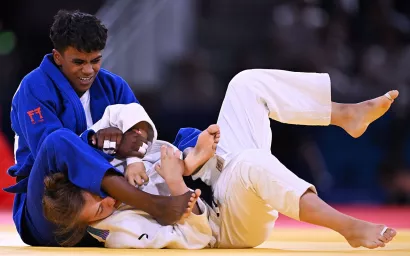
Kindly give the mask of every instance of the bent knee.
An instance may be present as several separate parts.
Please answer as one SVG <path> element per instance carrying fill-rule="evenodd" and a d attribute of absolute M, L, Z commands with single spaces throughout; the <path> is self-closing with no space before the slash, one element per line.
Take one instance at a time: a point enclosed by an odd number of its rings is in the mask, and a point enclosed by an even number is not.
<path fill-rule="evenodd" d="M 235 87 L 236 88 L 244 86 L 245 87 L 252 81 L 255 76 L 256 69 L 248 69 L 248 70 L 244 70 L 235 75 L 230 81 L 228 87 L 229 88 Z"/>

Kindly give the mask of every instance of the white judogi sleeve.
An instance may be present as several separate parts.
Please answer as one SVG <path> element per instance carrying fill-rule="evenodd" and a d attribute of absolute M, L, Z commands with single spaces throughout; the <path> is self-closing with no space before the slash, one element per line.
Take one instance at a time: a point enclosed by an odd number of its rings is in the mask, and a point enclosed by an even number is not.
<path fill-rule="evenodd" d="M 134 103 L 128 104 L 121 104 L 111 105 L 106 108 L 104 113 L 101 119 L 89 128 L 96 132 L 102 129 L 110 127 L 115 127 L 119 129 L 124 133 L 138 123 L 144 121 L 148 123 L 151 127 L 152 131 L 147 131 L 149 136 L 148 141 L 152 143 L 156 140 L 158 135 L 157 130 L 153 122 L 145 110 L 140 104 Z M 136 157 L 127 158 L 127 165 L 137 162 L 141 162 L 142 160 Z M 123 161 L 114 160 L 112 164 L 117 165 Z"/>
<path fill-rule="evenodd" d="M 115 127 L 120 129 L 124 133 L 136 124 L 143 121 L 147 122 L 151 126 L 152 130 L 152 138 L 149 138 L 149 140 L 156 140 L 157 136 L 157 131 L 153 122 L 148 115 L 145 110 L 140 104 L 134 103 L 128 104 L 121 104 L 111 105 L 106 108 L 102 118 L 91 127 L 89 128 L 96 132 L 104 128 L 111 127 Z"/>
<path fill-rule="evenodd" d="M 198 215 L 192 214 L 186 219 L 184 224 L 179 224 L 162 226 L 154 220 L 151 216 L 144 212 L 136 210 L 119 210 L 109 217 L 99 222 L 94 224 L 88 230 L 91 235 L 101 242 L 105 242 L 105 247 L 112 248 L 153 248 L 157 249 L 162 248 L 185 249 L 201 249 L 207 246 L 215 240 L 212 235 L 212 231 L 208 219 L 209 212 L 205 204 L 199 198 L 198 203 L 202 214 Z"/>

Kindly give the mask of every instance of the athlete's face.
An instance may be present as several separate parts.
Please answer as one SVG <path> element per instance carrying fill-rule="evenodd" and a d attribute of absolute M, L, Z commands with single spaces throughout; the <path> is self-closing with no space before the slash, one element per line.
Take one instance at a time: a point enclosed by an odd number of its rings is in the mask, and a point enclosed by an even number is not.
<path fill-rule="evenodd" d="M 82 212 L 80 216 L 81 219 L 86 221 L 87 223 L 91 223 L 96 221 L 101 220 L 109 216 L 113 213 L 120 203 L 114 199 L 110 197 L 102 198 L 88 192 L 84 191 L 83 194 L 85 201 L 85 205 Z"/>
<path fill-rule="evenodd" d="M 100 69 L 101 65 L 101 60 L 102 56 L 101 51 L 92 52 L 90 53 L 78 51 L 78 50 L 72 47 L 69 47 L 62 53 L 54 49 L 53 52 L 53 57 L 56 64 L 60 66 L 61 70 L 79 96 L 85 93 L 91 86 L 94 81 L 96 76 Z"/>

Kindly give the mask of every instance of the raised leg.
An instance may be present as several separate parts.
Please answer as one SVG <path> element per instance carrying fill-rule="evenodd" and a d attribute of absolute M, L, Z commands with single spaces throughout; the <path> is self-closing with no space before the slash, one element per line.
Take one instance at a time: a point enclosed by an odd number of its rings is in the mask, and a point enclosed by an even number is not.
<path fill-rule="evenodd" d="M 383 115 L 390 107 L 392 103 L 398 96 L 398 91 L 391 91 L 385 95 L 374 99 L 355 104 L 339 104 L 331 101 L 331 82 L 328 74 L 291 72 L 279 70 L 255 69 L 240 72 L 231 80 L 222 105 L 217 123 L 220 127 L 222 136 L 217 150 L 218 154 L 223 155 L 237 153 L 249 148 L 269 149 L 271 145 L 271 132 L 269 118 L 287 124 L 324 126 L 333 125 L 341 127 L 349 134 L 354 137 L 358 137 L 363 134 L 369 125 Z"/>
<path fill-rule="evenodd" d="M 338 126 L 345 130 L 348 134 L 355 138 L 359 137 L 365 132 L 367 128 L 371 123 L 379 118 L 385 114 L 399 94 L 398 90 L 394 90 L 389 92 L 382 96 L 369 100 L 355 104 L 344 104 L 336 103 L 332 102 L 331 124 Z"/>
<path fill-rule="evenodd" d="M 331 118 L 330 80 L 328 74 L 304 73 L 293 72 L 278 70 L 256 69 L 242 71 L 232 79 L 227 90 L 219 115 L 217 123 L 221 130 L 221 138 L 217 150 L 218 155 L 233 154 L 249 148 L 270 149 L 272 137 L 269 118 L 276 120 L 283 123 L 310 125 L 329 125 Z"/>

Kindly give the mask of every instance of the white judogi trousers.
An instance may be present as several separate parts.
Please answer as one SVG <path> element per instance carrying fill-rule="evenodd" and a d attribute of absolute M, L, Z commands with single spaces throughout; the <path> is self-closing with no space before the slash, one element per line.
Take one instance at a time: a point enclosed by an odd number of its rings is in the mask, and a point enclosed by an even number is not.
<path fill-rule="evenodd" d="M 221 137 L 216 153 L 226 159 L 225 165 L 218 179 L 212 185 L 214 193 L 214 197 L 220 212 L 220 218 L 217 247 L 224 248 L 235 248 L 254 247 L 264 242 L 269 236 L 273 228 L 279 212 L 292 218 L 299 220 L 299 199 L 309 189 L 316 193 L 314 186 L 299 178 L 278 161 L 271 153 L 270 149 L 272 137 L 269 118 L 283 123 L 305 125 L 329 125 L 331 114 L 331 88 L 330 79 L 327 74 L 291 72 L 287 71 L 254 69 L 244 71 L 236 75 L 230 82 L 217 122 L 221 130 Z"/>

